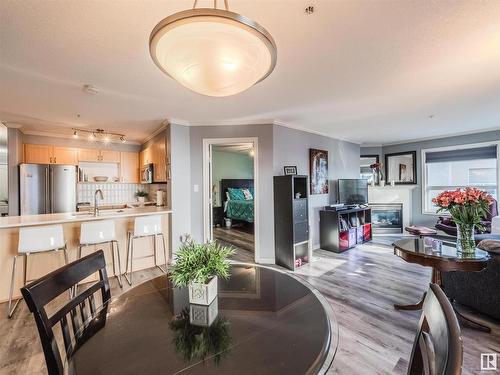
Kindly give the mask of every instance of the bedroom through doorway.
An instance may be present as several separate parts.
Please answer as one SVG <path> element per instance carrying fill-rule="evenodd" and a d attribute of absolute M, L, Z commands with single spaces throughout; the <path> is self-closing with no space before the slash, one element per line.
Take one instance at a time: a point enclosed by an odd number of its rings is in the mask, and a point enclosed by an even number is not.
<path fill-rule="evenodd" d="M 238 142 L 234 140 L 227 140 L 227 142 L 208 144 L 208 192 L 210 196 L 207 200 L 209 204 L 209 235 L 211 239 L 223 245 L 233 248 L 235 253 L 232 259 L 243 262 L 252 262 L 256 261 L 255 244 L 255 156 L 256 147 L 253 142 Z"/>

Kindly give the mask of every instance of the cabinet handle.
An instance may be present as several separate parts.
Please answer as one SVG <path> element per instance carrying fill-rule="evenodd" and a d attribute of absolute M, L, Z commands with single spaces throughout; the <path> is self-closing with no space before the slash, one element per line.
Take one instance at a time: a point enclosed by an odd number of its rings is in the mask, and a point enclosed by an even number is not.
<path fill-rule="evenodd" d="M 56 161 L 56 157 L 54 157 L 54 163 L 58 163 Z"/>

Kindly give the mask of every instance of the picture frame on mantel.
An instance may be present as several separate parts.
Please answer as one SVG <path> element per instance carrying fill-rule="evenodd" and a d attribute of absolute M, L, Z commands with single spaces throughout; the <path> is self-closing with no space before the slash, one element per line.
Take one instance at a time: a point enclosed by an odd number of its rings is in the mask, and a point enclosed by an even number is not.
<path fill-rule="evenodd" d="M 413 185 L 417 184 L 416 165 L 416 151 L 408 151 L 406 152 L 402 152 L 385 154 L 385 173 L 387 182 L 393 182 L 398 185 Z"/>

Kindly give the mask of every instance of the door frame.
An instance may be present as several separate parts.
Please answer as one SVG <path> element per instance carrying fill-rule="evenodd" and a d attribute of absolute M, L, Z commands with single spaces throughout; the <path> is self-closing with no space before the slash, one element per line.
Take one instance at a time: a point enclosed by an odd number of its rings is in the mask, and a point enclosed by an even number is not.
<path fill-rule="evenodd" d="M 203 141 L 203 224 L 203 239 L 205 243 L 213 238 L 213 229 L 211 225 L 213 212 L 210 211 L 212 196 L 212 188 L 209 181 L 211 164 L 209 158 L 210 146 L 219 145 L 227 145 L 245 143 L 253 143 L 254 151 L 253 161 L 254 191 L 254 259 L 257 264 L 260 260 L 260 245 L 259 241 L 260 235 L 260 222 L 259 218 L 260 208 L 260 195 L 259 186 L 258 159 L 259 155 L 258 148 L 258 137 L 237 137 L 235 138 L 204 138 Z"/>

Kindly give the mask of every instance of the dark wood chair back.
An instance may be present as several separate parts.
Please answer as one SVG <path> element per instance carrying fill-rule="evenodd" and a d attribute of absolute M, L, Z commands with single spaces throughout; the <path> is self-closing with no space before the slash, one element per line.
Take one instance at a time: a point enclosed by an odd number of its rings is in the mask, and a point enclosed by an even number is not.
<path fill-rule="evenodd" d="M 408 371 L 408 375 L 457 375 L 462 373 L 462 368 L 463 354 L 461 332 L 457 318 L 450 302 L 441 288 L 436 284 L 431 284 L 423 304 L 423 312 L 420 319 L 418 331 L 414 342 L 409 364 Z"/>
<path fill-rule="evenodd" d="M 66 354 L 73 352 L 101 328 L 105 325 L 107 303 L 111 297 L 110 289 L 106 269 L 106 265 L 103 251 L 100 250 L 69 264 L 29 284 L 21 289 L 22 294 L 30 310 L 33 314 L 37 325 L 46 361 L 47 369 L 50 375 L 56 375 L 63 374 L 63 362 L 54 331 L 54 327 L 60 324 Z M 80 282 L 96 272 L 99 272 L 99 280 L 90 284 L 80 287 L 83 291 L 76 295 L 72 295 L 69 301 L 49 317 L 46 307 L 52 301 L 65 292 L 75 290 L 75 286 Z M 97 306 L 98 295 L 100 293 L 100 302 Z"/>

